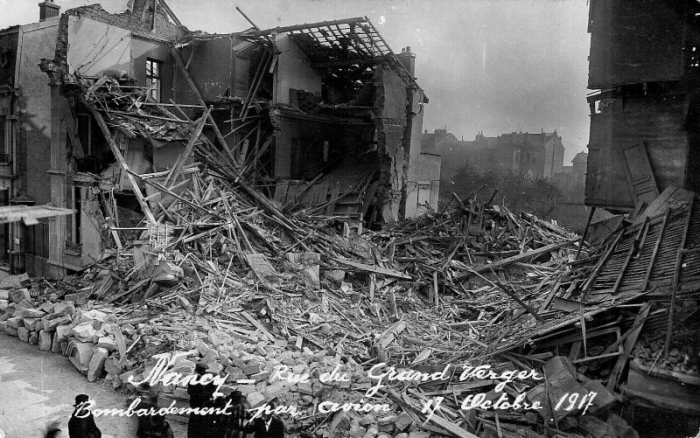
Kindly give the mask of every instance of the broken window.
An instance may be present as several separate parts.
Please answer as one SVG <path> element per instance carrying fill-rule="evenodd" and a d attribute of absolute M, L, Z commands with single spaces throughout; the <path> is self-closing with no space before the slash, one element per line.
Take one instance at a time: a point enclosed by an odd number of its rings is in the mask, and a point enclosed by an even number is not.
<path fill-rule="evenodd" d="M 9 163 L 10 154 L 11 148 L 11 141 L 10 137 L 11 133 L 11 129 L 9 129 L 9 120 L 4 116 L 0 116 L 0 163 Z"/>
<path fill-rule="evenodd" d="M 71 234 L 70 239 L 66 240 L 65 247 L 66 252 L 78 255 L 82 254 L 81 224 L 82 204 L 81 187 L 73 186 L 72 189 L 72 206 L 75 212 L 70 218 L 70 230 Z"/>
<path fill-rule="evenodd" d="M 163 62 L 151 59 L 146 59 L 146 85 L 149 89 L 149 95 L 155 102 L 160 102 L 161 92 L 161 71 L 162 63 Z"/>

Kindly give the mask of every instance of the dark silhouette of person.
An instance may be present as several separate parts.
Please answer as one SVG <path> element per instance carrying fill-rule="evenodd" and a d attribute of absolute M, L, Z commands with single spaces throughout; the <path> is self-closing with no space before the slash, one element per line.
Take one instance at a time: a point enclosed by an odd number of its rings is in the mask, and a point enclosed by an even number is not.
<path fill-rule="evenodd" d="M 92 403 L 89 396 L 85 394 L 78 394 L 75 398 L 74 410 L 68 423 L 69 438 L 101 438 L 101 432 L 96 425 L 92 414 L 89 409 Z"/>
<path fill-rule="evenodd" d="M 226 404 L 224 397 L 217 397 L 210 400 L 206 405 L 206 407 L 211 408 L 213 413 L 206 416 L 205 419 L 205 428 L 207 437 L 216 438 L 222 438 L 226 432 L 226 424 L 228 416 L 223 413 Z M 216 414 L 217 411 L 222 413 L 220 414 Z"/>
<path fill-rule="evenodd" d="M 157 417 L 161 417 L 159 416 L 148 415 L 138 416 L 137 438 L 159 437 L 158 431 Z M 137 388 L 138 394 L 140 401 L 136 408 L 137 410 L 144 409 L 148 411 L 152 408 L 157 411 L 157 395 L 149 383 L 145 382 Z"/>
<path fill-rule="evenodd" d="M 144 431 L 142 435 L 139 435 L 139 438 L 174 438 L 174 434 L 170 425 L 166 420 L 165 416 L 161 415 L 152 416 L 149 429 Z"/>
<path fill-rule="evenodd" d="M 254 438 L 284 438 L 284 423 L 276 417 L 264 411 L 262 415 L 251 422 L 244 428 L 244 433 L 254 433 Z M 271 411 L 275 409 L 274 403 L 268 403 L 269 409 Z"/>
<path fill-rule="evenodd" d="M 216 387 L 212 382 L 205 385 L 189 383 L 188 388 L 189 402 L 190 408 L 197 408 L 201 409 L 207 407 L 212 398 L 215 391 Z M 209 415 L 203 415 L 195 413 L 191 413 L 189 417 L 187 434 L 188 438 L 207 438 L 207 428 L 209 421 Z M 200 376 L 206 373 L 207 368 L 206 364 L 200 362 L 195 365 L 195 373 Z"/>
<path fill-rule="evenodd" d="M 248 421 L 248 413 L 245 409 L 245 398 L 240 391 L 235 390 L 225 398 L 225 401 L 230 404 L 230 408 L 227 410 L 230 414 L 224 419 L 225 426 L 223 438 L 244 438 L 244 424 L 247 419 Z"/>

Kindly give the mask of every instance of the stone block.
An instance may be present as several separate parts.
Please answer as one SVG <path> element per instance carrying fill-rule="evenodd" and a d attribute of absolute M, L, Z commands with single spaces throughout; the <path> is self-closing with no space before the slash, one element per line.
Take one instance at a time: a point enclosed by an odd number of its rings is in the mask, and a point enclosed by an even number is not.
<path fill-rule="evenodd" d="M 7 322 L 8 327 L 13 327 L 11 328 L 17 329 L 21 327 L 24 327 L 24 320 L 22 317 L 18 316 L 12 316 L 14 317 L 8 319 Z"/>
<path fill-rule="evenodd" d="M 57 332 L 51 332 L 52 334 L 52 344 L 51 351 L 54 353 L 61 353 L 61 348 L 59 340 L 58 342 L 58 337 L 56 333 Z"/>
<path fill-rule="evenodd" d="M 75 293 L 73 294 L 67 294 L 63 297 L 67 300 L 69 300 L 74 303 L 79 305 L 83 305 L 87 303 L 87 296 L 83 293 Z"/>
<path fill-rule="evenodd" d="M 377 420 L 377 424 L 379 425 L 383 425 L 392 424 L 396 421 L 397 417 L 396 415 L 392 414 L 381 417 Z"/>
<path fill-rule="evenodd" d="M 395 427 L 393 423 L 390 423 L 386 424 L 382 424 L 378 425 L 378 429 L 380 433 L 386 433 L 391 435 L 394 431 Z"/>
<path fill-rule="evenodd" d="M 269 401 L 275 398 L 284 393 L 289 391 L 289 384 L 285 382 L 281 381 L 277 381 L 267 386 L 263 392 L 264 397 L 265 395 L 265 400 Z"/>
<path fill-rule="evenodd" d="M 27 328 L 22 326 L 22 327 L 17 328 L 18 337 L 21 341 L 26 342 L 30 341 L 29 340 L 30 332 Z"/>
<path fill-rule="evenodd" d="M 0 321 L 0 333 L 6 333 L 7 331 L 7 322 L 5 321 Z"/>
<path fill-rule="evenodd" d="M 9 305 L 9 301 L 6 299 L 0 299 L 0 312 L 1 312 L 5 311 L 8 307 Z"/>
<path fill-rule="evenodd" d="M 377 436 L 378 432 L 378 430 L 376 426 L 372 425 L 370 426 L 369 426 L 363 438 L 374 438 Z"/>
<path fill-rule="evenodd" d="M 248 376 L 251 376 L 260 372 L 260 364 L 254 362 L 244 366 L 242 369 L 243 373 Z"/>
<path fill-rule="evenodd" d="M 0 300 L 9 300 L 10 294 L 9 296 L 9 291 L 4 289 L 0 289 Z"/>
<path fill-rule="evenodd" d="M 38 345 L 39 343 L 39 336 L 38 332 L 34 331 L 32 331 L 29 336 L 28 343 L 32 345 Z"/>
<path fill-rule="evenodd" d="M 408 434 L 408 438 L 430 438 L 430 432 L 424 431 L 412 431 Z"/>
<path fill-rule="evenodd" d="M 11 336 L 18 337 L 18 329 L 13 327 L 7 326 L 6 329 L 6 333 Z"/>
<path fill-rule="evenodd" d="M 402 432 L 407 431 L 413 423 L 411 416 L 404 412 L 401 412 L 397 417 L 394 423 L 397 431 Z"/>
<path fill-rule="evenodd" d="M 174 398 L 188 400 L 189 398 L 188 391 L 187 393 L 187 388 L 177 387 L 176 386 L 173 392 L 173 396 Z"/>
<path fill-rule="evenodd" d="M 307 383 L 297 383 L 296 388 L 297 392 L 304 394 L 315 396 L 316 395 L 316 391 L 314 391 L 313 383 L 309 382 Z"/>
<path fill-rule="evenodd" d="M 263 371 L 252 375 L 249 377 L 257 382 L 265 381 L 268 380 L 272 372 L 268 371 Z"/>
<path fill-rule="evenodd" d="M 70 334 L 72 330 L 72 326 L 70 325 L 60 325 L 56 327 L 56 332 L 58 340 L 58 342 L 62 342 L 67 341 Z"/>
<path fill-rule="evenodd" d="M 242 385 L 238 385 L 238 389 L 244 397 L 248 395 L 255 392 L 255 385 L 244 384 Z"/>
<path fill-rule="evenodd" d="M 38 327 L 36 326 L 40 326 L 41 321 L 40 319 L 30 318 L 24 318 L 24 327 L 31 331 L 38 331 L 37 329 Z"/>
<path fill-rule="evenodd" d="M 114 351 L 116 348 L 115 340 L 113 338 L 109 337 L 100 337 L 97 343 L 97 347 L 103 348 L 110 352 Z"/>
<path fill-rule="evenodd" d="M 25 308 L 21 310 L 21 316 L 25 318 L 40 318 L 44 316 L 45 314 L 46 313 L 38 309 L 32 308 Z"/>
<path fill-rule="evenodd" d="M 63 315 L 67 315 L 69 316 L 74 314 L 75 312 L 75 308 L 72 302 L 67 302 L 58 303 L 54 306 L 53 311 L 55 313 L 59 313 Z"/>
<path fill-rule="evenodd" d="M 108 350 L 105 348 L 99 347 L 94 348 L 92 356 L 88 367 L 87 378 L 89 382 L 94 382 L 103 375 L 104 369 L 104 364 L 109 354 Z"/>
<path fill-rule="evenodd" d="M 77 341 L 83 342 L 87 342 L 94 343 L 97 339 L 97 333 L 90 322 L 83 322 L 76 326 L 71 330 L 71 336 L 75 337 Z"/>
<path fill-rule="evenodd" d="M 265 396 L 259 392 L 253 392 L 249 394 L 248 394 L 246 398 L 246 403 L 248 406 L 248 408 L 254 408 L 260 406 L 265 400 Z"/>
<path fill-rule="evenodd" d="M 51 332 L 45 331 L 44 332 L 43 330 L 39 332 L 39 350 L 44 351 L 51 351 L 53 338 L 53 334 Z"/>
<path fill-rule="evenodd" d="M 9 297 L 11 301 L 15 303 L 19 303 L 24 300 L 29 301 L 31 301 L 31 297 L 29 292 L 27 288 L 22 288 L 20 289 L 16 289 L 9 292 Z"/>
<path fill-rule="evenodd" d="M 57 327 L 68 324 L 71 324 L 72 321 L 70 316 L 63 315 L 50 319 L 43 319 L 42 322 L 44 330 L 48 331 L 52 331 L 57 329 Z"/>
<path fill-rule="evenodd" d="M 53 310 L 55 306 L 55 304 L 49 301 L 48 301 L 39 306 L 39 309 L 47 314 L 49 314 L 53 313 Z"/>

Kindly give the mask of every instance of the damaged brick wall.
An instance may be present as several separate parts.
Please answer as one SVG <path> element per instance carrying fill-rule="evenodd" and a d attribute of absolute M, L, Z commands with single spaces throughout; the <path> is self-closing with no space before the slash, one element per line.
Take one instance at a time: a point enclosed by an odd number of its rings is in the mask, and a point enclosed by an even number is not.
<path fill-rule="evenodd" d="M 393 70 L 386 66 L 379 66 L 374 73 L 375 99 L 374 109 L 375 115 L 375 126 L 377 135 L 380 177 L 380 185 L 378 189 L 378 197 L 381 208 L 381 216 L 384 222 L 392 222 L 401 219 L 402 201 L 405 197 L 405 187 L 408 167 L 407 158 L 407 148 L 405 142 L 405 134 L 407 123 L 406 110 L 407 100 L 406 85 L 402 78 Z"/>
<path fill-rule="evenodd" d="M 65 14 L 86 18 L 101 22 L 117 27 L 131 31 L 134 35 L 150 39 L 170 41 L 174 41 L 185 34 L 185 30 L 169 21 L 165 12 L 162 8 L 157 8 L 155 16 L 155 27 L 153 27 L 153 4 L 152 0 L 136 0 L 133 8 L 133 12 L 129 11 L 118 14 L 112 14 L 105 10 L 98 4 L 90 5 L 72 9 L 66 11 Z"/>

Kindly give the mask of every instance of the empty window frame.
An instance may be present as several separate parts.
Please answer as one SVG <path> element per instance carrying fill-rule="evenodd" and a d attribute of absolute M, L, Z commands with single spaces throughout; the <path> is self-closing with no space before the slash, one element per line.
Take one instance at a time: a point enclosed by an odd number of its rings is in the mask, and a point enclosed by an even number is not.
<path fill-rule="evenodd" d="M 156 101 L 156 102 L 160 102 L 161 98 L 161 89 L 162 67 L 163 62 L 156 60 L 150 58 L 146 60 L 146 86 L 150 89 L 149 93 L 150 97 Z"/>

